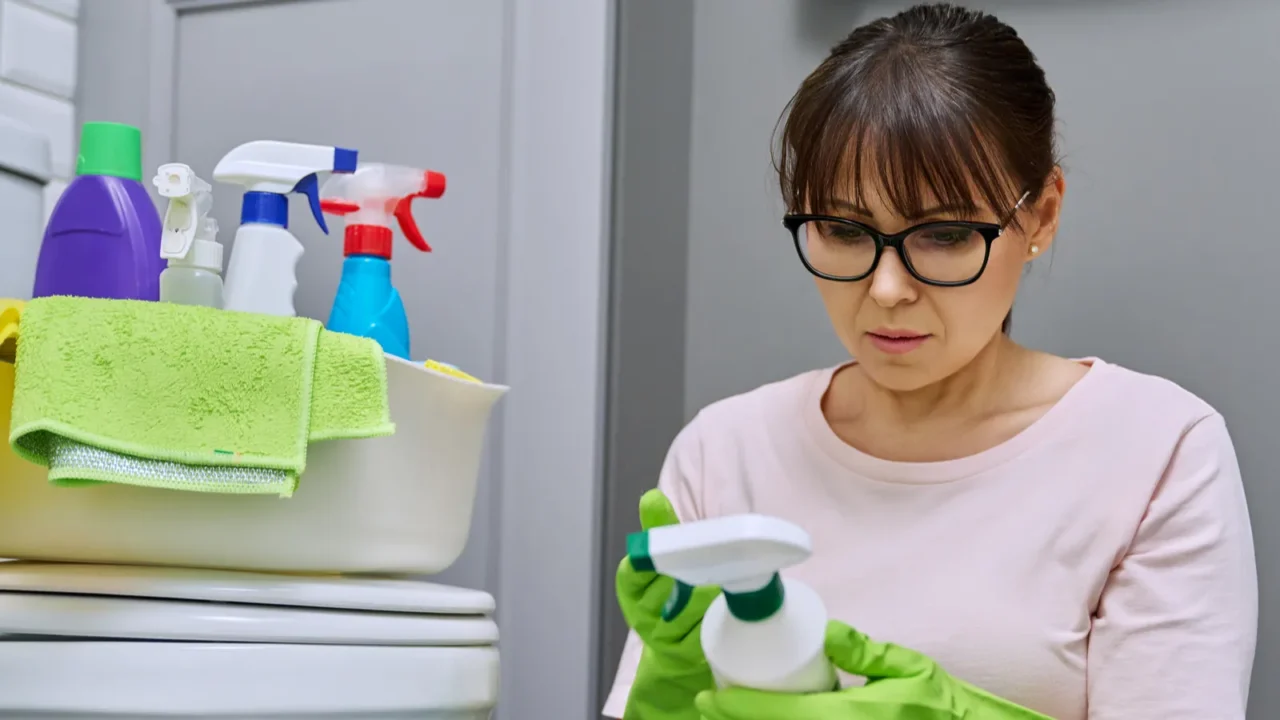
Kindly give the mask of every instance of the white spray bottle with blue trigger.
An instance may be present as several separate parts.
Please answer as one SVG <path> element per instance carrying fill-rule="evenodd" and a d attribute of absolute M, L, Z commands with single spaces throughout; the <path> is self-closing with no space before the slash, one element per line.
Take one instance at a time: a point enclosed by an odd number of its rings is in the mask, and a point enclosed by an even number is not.
<path fill-rule="evenodd" d="M 806 560 L 811 553 L 810 537 L 803 529 L 782 519 L 747 513 L 655 528 L 628 536 L 628 556 L 636 570 L 656 572 L 679 581 L 673 600 L 678 606 L 682 589 L 692 586 L 720 586 L 723 592 L 713 601 L 703 617 L 700 634 L 701 647 L 718 685 L 788 693 L 828 692 L 838 688 L 837 675 L 825 653 L 825 637 L 828 615 L 823 602 L 815 591 L 796 579 L 782 577 L 780 571 Z M 667 617 L 678 614 L 680 607 L 669 607 Z"/>
<path fill-rule="evenodd" d="M 214 168 L 215 181 L 241 185 L 246 189 L 242 204 L 241 217 L 226 275 L 224 309 L 280 316 L 295 316 L 294 295 L 297 287 L 296 266 L 305 248 L 288 229 L 288 193 L 298 193 L 307 196 L 314 219 L 327 235 L 328 230 L 320 205 L 318 176 L 322 173 L 351 173 L 357 169 L 358 151 L 335 147 L 273 141 L 254 141 L 239 146 L 225 155 Z"/>

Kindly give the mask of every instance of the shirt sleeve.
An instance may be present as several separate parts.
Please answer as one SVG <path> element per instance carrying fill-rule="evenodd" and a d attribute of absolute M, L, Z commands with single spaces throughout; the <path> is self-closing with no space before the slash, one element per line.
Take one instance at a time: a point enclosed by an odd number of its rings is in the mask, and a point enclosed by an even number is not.
<path fill-rule="evenodd" d="M 1255 651 L 1258 614 L 1258 587 L 1251 529 L 1238 461 L 1223 418 L 1215 414 L 1200 421 L 1184 435 L 1152 498 L 1128 551 L 1111 573 L 1102 593 L 1094 619 L 1087 661 L 1089 720 L 1204 720 L 1245 720 L 1250 678 Z"/>
<path fill-rule="evenodd" d="M 670 500 L 677 516 L 682 523 L 702 519 L 705 515 L 701 481 L 703 457 L 701 442 L 697 433 L 697 425 L 700 418 L 696 418 L 677 435 L 669 450 L 659 475 L 658 486 Z M 603 709 L 602 715 L 611 718 L 622 718 L 644 644 L 632 631 L 628 636 L 613 685 Z"/>

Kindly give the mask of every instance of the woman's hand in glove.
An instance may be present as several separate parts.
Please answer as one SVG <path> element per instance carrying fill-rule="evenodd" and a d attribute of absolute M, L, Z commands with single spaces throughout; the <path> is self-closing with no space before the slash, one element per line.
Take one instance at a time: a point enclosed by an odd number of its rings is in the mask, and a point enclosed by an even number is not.
<path fill-rule="evenodd" d="M 781 694 L 737 688 L 702 692 L 695 704 L 705 720 L 1051 720 L 1045 716 L 999 698 L 950 676 L 936 662 L 921 654 L 895 645 L 875 642 L 845 624 L 833 621 L 828 624 L 825 646 L 828 657 L 838 669 L 868 678 L 866 685 L 832 692 L 805 694 Z"/>
<path fill-rule="evenodd" d="M 616 575 L 616 589 L 620 607 L 627 622 L 645 644 L 625 713 L 626 720 L 697 720 L 698 715 L 693 703 L 698 692 L 715 686 L 701 646 L 700 632 L 703 615 L 720 591 L 715 587 L 691 588 L 654 572 L 637 570 L 628 558 L 623 558 Z M 640 517 L 643 530 L 678 524 L 679 520 L 670 502 L 662 492 L 655 489 L 646 493 L 640 500 Z"/>

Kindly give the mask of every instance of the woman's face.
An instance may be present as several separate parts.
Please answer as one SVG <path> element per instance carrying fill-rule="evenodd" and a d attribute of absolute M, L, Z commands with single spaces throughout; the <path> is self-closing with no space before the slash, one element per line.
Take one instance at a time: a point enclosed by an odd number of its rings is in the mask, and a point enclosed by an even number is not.
<path fill-rule="evenodd" d="M 1017 215 L 1022 227 L 1011 224 L 992 242 L 988 263 L 980 278 L 972 284 L 955 287 L 938 287 L 921 283 L 908 272 L 897 252 L 886 248 L 873 275 L 858 282 L 839 282 L 816 278 L 817 286 L 839 339 L 869 377 L 884 388 L 905 392 L 926 387 L 950 377 L 974 359 L 999 333 L 1003 321 L 1012 306 L 1025 263 L 1047 250 L 1056 232 L 1064 185 L 1060 171 L 1033 204 L 1025 203 Z M 935 219 L 1000 223 L 1008 218 L 1010 209 L 983 209 L 976 218 L 942 213 L 907 219 L 895 214 L 879 192 L 869 191 L 862 194 L 859 211 L 850 211 L 846 216 L 888 235 Z"/>

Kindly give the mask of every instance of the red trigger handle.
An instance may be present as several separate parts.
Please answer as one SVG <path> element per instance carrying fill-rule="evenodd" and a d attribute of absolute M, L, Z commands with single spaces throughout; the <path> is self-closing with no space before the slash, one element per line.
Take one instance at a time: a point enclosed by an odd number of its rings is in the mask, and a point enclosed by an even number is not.
<path fill-rule="evenodd" d="M 445 193 L 446 183 L 446 176 L 441 173 L 427 170 L 424 174 L 424 184 L 423 189 L 416 193 L 402 198 L 396 204 L 394 215 L 407 239 L 421 251 L 430 252 L 431 248 L 425 239 L 412 216 L 411 206 L 413 199 L 424 198 L 432 199 L 441 197 Z"/>

